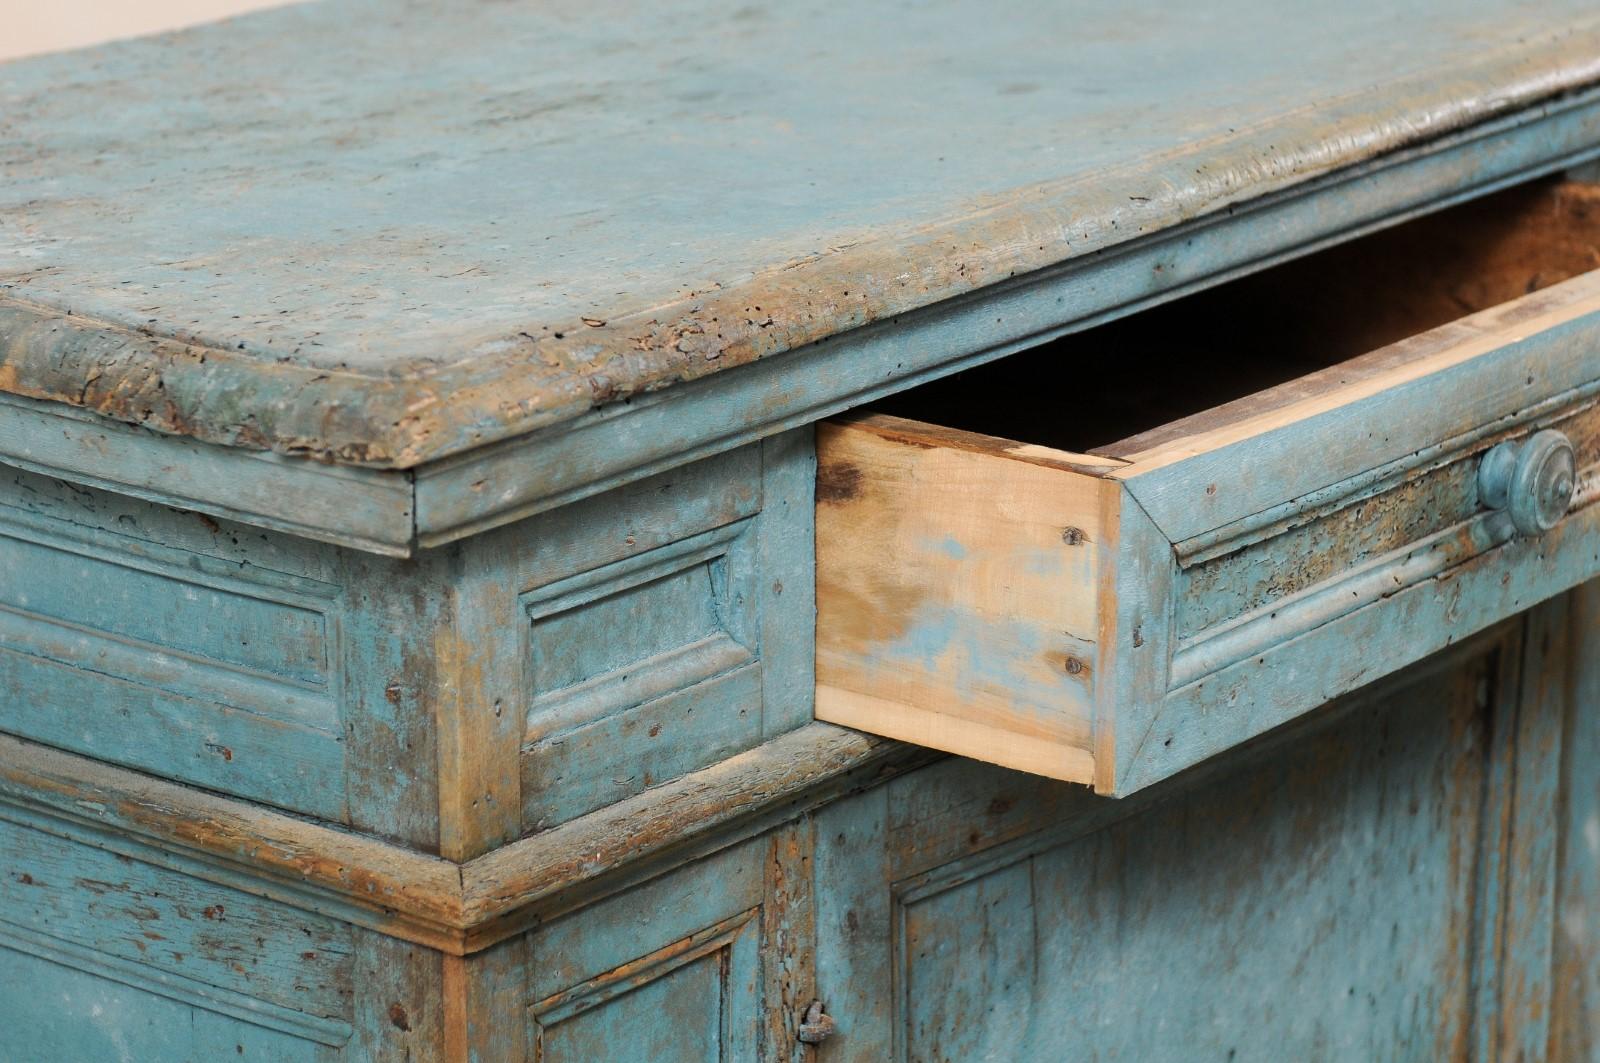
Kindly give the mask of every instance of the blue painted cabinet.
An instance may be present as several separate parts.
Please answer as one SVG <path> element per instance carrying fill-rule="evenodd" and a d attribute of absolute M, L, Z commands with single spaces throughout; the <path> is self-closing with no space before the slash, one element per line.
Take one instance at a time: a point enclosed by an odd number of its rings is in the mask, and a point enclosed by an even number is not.
<path fill-rule="evenodd" d="M 951 1063 L 975 1060 L 1594 1060 L 1600 1056 L 1600 149 L 1600 21 L 1587 1 L 1156 4 L 1146 12 L 1083 3 L 754 5 L 688 0 L 653 7 L 321 0 L 183 32 L 0 67 L 0 1063 L 283 1061 Z"/>
<path fill-rule="evenodd" d="M 1113 805 L 972 762 L 947 761 L 817 816 L 819 987 L 839 1008 L 837 1039 L 821 1059 L 938 1061 L 968 1059 L 1593 1059 L 1595 895 L 1587 882 L 1594 844 L 1572 833 L 1574 821 L 1592 816 L 1600 779 L 1587 755 L 1594 727 L 1595 588 L 1591 587 L 1425 663 L 1154 792 Z"/>

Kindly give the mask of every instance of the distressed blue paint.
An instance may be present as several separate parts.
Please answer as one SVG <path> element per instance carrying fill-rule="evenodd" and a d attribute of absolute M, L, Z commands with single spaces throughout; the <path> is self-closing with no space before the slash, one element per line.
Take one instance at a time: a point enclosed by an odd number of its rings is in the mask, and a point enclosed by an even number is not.
<path fill-rule="evenodd" d="M 16 139 L 0 214 L 11 256 L 3 338 L 7 390 L 72 401 L 183 434 L 402 467 L 572 417 L 607 399 L 705 375 L 1130 240 L 1593 81 L 1596 23 L 1586 3 L 1477 0 L 1436 7 L 1235 1 L 1225 8 L 1024 4 L 998 20 L 982 5 L 761 7 L 711 0 L 661 7 L 387 4 L 334 0 L 70 56 L 18 61 L 0 74 Z M 183 352 L 143 339 L 114 355 L 94 323 L 41 326 L 37 306 L 209 346 L 199 372 Z"/>
<path fill-rule="evenodd" d="M 1573 594 L 1568 636 L 1572 655 L 1566 668 L 1558 670 L 1569 682 L 1567 712 L 1569 730 L 1563 743 L 1565 799 L 1556 831 L 1560 839 L 1560 860 L 1555 903 L 1550 1054 L 1552 1059 L 1588 1059 L 1600 1056 L 1600 583 L 1590 583 Z"/>
<path fill-rule="evenodd" d="M 326 683 L 328 663 L 326 619 L 317 609 L 265 599 L 259 589 L 252 595 L 224 586 L 189 580 L 183 573 L 155 572 L 94 557 L 92 548 L 69 543 L 40 543 L 6 534 L 0 525 L 0 567 L 29 576 L 0 587 L 0 606 L 73 627 L 91 627 L 114 638 L 145 643 L 158 652 L 164 648 L 257 672 L 265 672 L 313 686 Z M 83 593 L 93 587 L 93 598 Z"/>
<path fill-rule="evenodd" d="M 271 1060 L 329 1060 L 353 1035 L 353 931 L 339 922 L 258 899 L 248 893 L 133 860 L 26 824 L 27 817 L 10 807 L 0 828 L 0 1024 L 0 1055 L 9 1061 L 107 1061 L 254 1059 Z M 41 821 L 38 826 L 60 832 L 62 823 Z"/>
<path fill-rule="evenodd" d="M 175 1063 L 212 1063 L 224 1060 L 255 1060 L 264 1063 L 321 1063 L 331 1058 L 316 1043 L 152 993 L 125 982 L 114 981 L 0 946 L 0 987 L 28 986 L 28 992 L 0 991 L 0 1026 L 5 1030 L 3 1050 L 8 1063 L 59 1063 L 70 1060 L 86 1063 L 142 1063 L 159 1060 Z"/>
<path fill-rule="evenodd" d="M 736 848 L 630 893 L 561 919 L 529 936 L 529 1035 L 549 1053 L 534 1058 L 582 1063 L 588 1060 L 628 1057 L 694 1060 L 754 1059 L 762 1020 L 762 985 L 783 962 L 782 943 L 763 939 L 761 906 L 773 902 L 764 874 L 765 841 Z M 778 1059 L 787 1046 L 769 1046 L 766 1058 Z"/>
<path fill-rule="evenodd" d="M 344 726 L 333 678 L 341 595 L 328 551 L 232 526 L 13 471 L 0 478 L 0 694 L 0 728 L 15 734 L 215 789 L 338 820 L 346 818 Z"/>
<path fill-rule="evenodd" d="M 1516 682 L 1519 641 L 1513 632 L 1323 715 L 1315 724 L 1234 757 L 1189 783 L 1112 805 L 1060 784 L 953 760 L 830 811 L 819 836 L 818 885 L 827 891 L 823 996 L 848 1002 L 833 1058 L 847 1061 L 1076 1058 L 1114 1060 L 1498 1058 L 1493 1043 L 1472 1048 L 1475 1010 L 1484 1006 L 1491 1029 L 1517 991 L 1492 977 L 1514 950 L 1534 964 L 1550 947 L 1534 926 L 1502 943 L 1475 937 L 1479 897 L 1504 893 L 1514 905 L 1545 891 L 1550 878 L 1508 866 L 1500 815 L 1514 817 L 1513 832 L 1543 827 L 1541 808 L 1512 808 L 1513 775 L 1544 779 L 1559 775 L 1560 744 L 1537 732 L 1561 718 L 1564 704 Z M 1489 981 L 1489 995 L 1478 1001 L 1476 971 Z M 1495 726 L 1522 713 L 1532 727 Z"/>
<path fill-rule="evenodd" d="M 923 312 L 890 317 L 696 386 L 638 397 L 553 428 L 417 470 L 418 543 L 435 546 L 529 513 L 539 512 L 769 433 L 807 423 L 949 373 L 1000 358 L 1059 336 L 1113 320 L 1307 251 L 1590 158 L 1600 143 L 1600 95 L 1592 93 L 1558 101 L 1447 138 L 1411 153 L 1391 155 L 1132 243 L 1111 257 L 1089 256 L 982 291 L 981 297 L 937 303 Z"/>
<path fill-rule="evenodd" d="M 806 724 L 812 695 L 811 421 L 824 413 L 1596 151 L 1600 97 L 1537 100 L 1596 81 L 1597 22 L 1578 0 L 1416 5 L 1021 6 L 1000 19 L 977 3 L 767 10 L 708 0 L 661 8 L 335 1 L 0 71 L 10 131 L 0 209 L 0 385 L 188 436 L 388 468 L 353 471 L 166 439 L 24 398 L 0 400 L 0 453 L 21 467 L 67 473 L 96 491 L 20 474 L 0 484 L 0 507 L 27 529 L 0 542 L 0 729 L 465 860 L 535 832 L 558 839 L 617 801 L 636 800 L 648 865 L 552 867 L 534 928 L 464 961 L 337 922 L 280 880 L 262 900 L 249 871 L 191 860 L 179 874 L 108 854 L 91 807 L 39 834 L 19 797 L 0 824 L 0 1025 L 42 1058 L 307 1059 L 346 1059 L 445 1058 L 446 1029 L 480 1059 L 804 1059 L 792 1027 L 815 992 L 839 1015 L 840 1034 L 819 1059 L 1189 1058 L 1192 1047 L 1326 1059 L 1455 1054 L 1463 1035 L 1539 1053 L 1546 1027 L 1586 1051 L 1597 951 L 1572 926 L 1593 914 L 1588 778 L 1569 757 L 1564 791 L 1551 768 L 1565 736 L 1552 717 L 1508 724 L 1509 663 L 1456 662 L 1447 682 L 1383 696 L 1296 745 L 1214 759 L 1204 789 L 1161 788 L 1127 805 L 969 765 L 934 766 L 737 843 L 653 818 L 650 789 Z M 1323 700 L 1598 572 L 1593 505 L 1542 544 L 1511 543 L 1431 587 L 1209 676 L 1119 751 L 1138 758 L 1130 789 L 1232 748 Z M 1172 538 L 1373 467 L 1412 446 L 1328 448 L 1347 423 L 1300 426 L 1279 470 L 1206 500 L 1146 495 Z M 1221 572 L 1183 587 L 1192 635 L 1258 607 L 1271 587 Z M 930 624 L 893 655 L 965 654 L 975 687 L 1004 672 L 989 649 Z M 1165 541 L 1128 564 L 1127 610 L 1167 610 Z M 1584 383 L 1583 336 L 1524 352 Z M 1398 392 L 1371 422 L 1421 430 L 1428 396 Z M 273 534 L 116 498 L 107 489 L 260 523 Z M 995 644 L 1035 656 L 1062 648 L 1036 631 L 993 629 Z M 1470 943 L 1504 918 L 1507 952 L 1473 955 Z M 1551 937 L 1566 980 L 1539 981 Z M 1500 813 L 1517 825 L 1493 860 Z M 1522 1023 L 1551 991 L 1553 1015 Z"/>

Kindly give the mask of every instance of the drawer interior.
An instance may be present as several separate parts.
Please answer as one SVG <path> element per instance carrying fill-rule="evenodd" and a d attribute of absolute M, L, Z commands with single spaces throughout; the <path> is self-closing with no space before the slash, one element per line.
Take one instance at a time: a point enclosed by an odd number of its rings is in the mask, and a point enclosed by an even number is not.
<path fill-rule="evenodd" d="M 1408 353 L 1395 342 L 1600 267 L 1600 184 L 1551 179 L 1520 186 L 1373 234 L 1102 326 L 1068 335 L 990 364 L 952 375 L 874 404 L 879 412 L 958 429 L 1076 452 L 1122 457 L 1305 397 L 1320 386 L 1391 368 Z"/>
<path fill-rule="evenodd" d="M 1600 571 L 1600 551 L 1588 547 L 1600 475 L 1600 185 L 1550 179 L 1503 191 L 928 384 L 818 428 L 816 718 L 1122 794 L 1133 792 Z M 1528 507 L 1508 513 L 1481 490 L 1479 472 L 1491 447 L 1522 469 L 1522 454 L 1544 454 L 1524 481 L 1567 496 L 1537 542 L 1513 540 L 1531 527 Z M 1537 430 L 1545 442 L 1519 450 Z"/>

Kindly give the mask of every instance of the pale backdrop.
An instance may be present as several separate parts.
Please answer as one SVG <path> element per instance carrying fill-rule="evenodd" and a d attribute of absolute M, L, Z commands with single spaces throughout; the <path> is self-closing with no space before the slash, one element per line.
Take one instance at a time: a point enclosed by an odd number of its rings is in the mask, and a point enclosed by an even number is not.
<path fill-rule="evenodd" d="M 84 46 L 120 37 L 140 35 L 218 19 L 256 9 L 283 5 L 287 0 L 0 0 L 0 60 L 36 53 Z"/>

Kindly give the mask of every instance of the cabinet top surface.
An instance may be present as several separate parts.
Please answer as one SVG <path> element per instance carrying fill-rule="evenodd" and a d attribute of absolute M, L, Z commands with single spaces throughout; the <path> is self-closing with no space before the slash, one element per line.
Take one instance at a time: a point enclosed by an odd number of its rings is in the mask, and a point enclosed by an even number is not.
<path fill-rule="evenodd" d="M 1212 4 L 1033 2 L 995 7 L 984 0 L 763 5 L 742 0 L 672 0 L 668 3 L 322 0 L 192 30 L 0 65 L 0 390 L 75 404 L 164 431 L 378 467 L 406 467 L 555 424 L 622 397 L 705 376 L 1154 232 L 1600 79 L 1600 17 L 1591 0 L 1220 0 Z"/>

